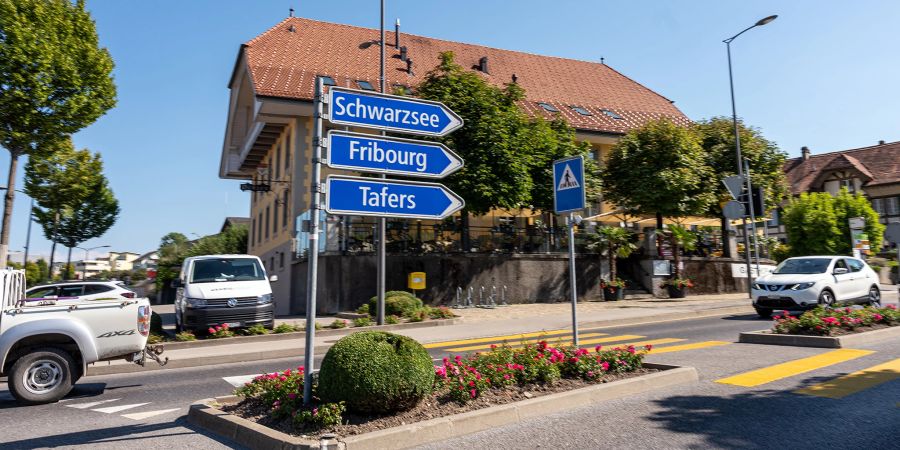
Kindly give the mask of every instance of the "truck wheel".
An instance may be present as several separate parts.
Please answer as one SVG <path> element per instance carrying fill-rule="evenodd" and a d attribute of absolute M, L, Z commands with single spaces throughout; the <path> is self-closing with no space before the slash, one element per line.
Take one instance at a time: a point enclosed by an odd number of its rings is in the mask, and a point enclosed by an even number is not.
<path fill-rule="evenodd" d="M 56 402 L 70 392 L 73 386 L 73 370 L 75 363 L 68 353 L 57 348 L 47 347 L 37 349 L 21 357 L 14 363 L 8 378 L 8 385 L 13 396 L 22 404 L 32 405 Z"/>

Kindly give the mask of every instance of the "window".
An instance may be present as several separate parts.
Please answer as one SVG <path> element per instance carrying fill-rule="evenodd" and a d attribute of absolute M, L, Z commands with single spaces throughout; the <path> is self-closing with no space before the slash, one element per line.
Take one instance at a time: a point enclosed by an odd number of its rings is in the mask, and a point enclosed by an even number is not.
<path fill-rule="evenodd" d="M 282 156 L 283 141 L 276 146 L 275 162 L 274 166 L 275 174 L 275 179 L 280 181 L 281 175 L 281 154 Z"/>
<path fill-rule="evenodd" d="M 854 193 L 855 191 L 855 184 L 852 179 L 843 179 L 845 180 L 840 180 L 840 186 L 847 189 L 849 193 Z"/>
<path fill-rule="evenodd" d="M 862 270 L 864 266 L 862 262 L 858 260 L 854 259 L 846 259 L 846 261 L 849 266 L 851 272 L 858 272 Z"/>
<path fill-rule="evenodd" d="M 559 110 L 555 107 L 554 106 L 547 103 L 541 102 L 539 102 L 538 105 L 548 112 L 559 112 Z"/>
<path fill-rule="evenodd" d="M 69 285 L 61 286 L 59 290 L 59 297 L 77 297 L 83 295 L 84 286 L 79 284 L 75 284 L 73 285 Z"/>
<path fill-rule="evenodd" d="M 592 113 L 586 109 L 581 107 L 576 106 L 572 106 L 574 107 L 571 107 L 574 111 L 582 115 L 587 116 L 592 116 Z"/>
<path fill-rule="evenodd" d="M 265 278 L 261 269 L 255 258 L 211 258 L 207 259 L 201 259 L 194 262 L 191 277 L 191 283 L 197 283 L 240 281 L 247 281 L 264 280 Z"/>
<path fill-rule="evenodd" d="M 251 244 L 255 244 L 256 229 L 257 225 L 255 217 L 251 219 L 250 241 Z"/>
<path fill-rule="evenodd" d="M 900 205 L 897 204 L 900 203 L 900 197 L 892 197 L 884 199 L 885 203 L 885 215 L 892 216 L 900 214 Z"/>
<path fill-rule="evenodd" d="M 286 136 L 285 143 L 284 166 L 284 172 L 287 177 L 288 174 L 288 170 L 290 166 L 291 148 L 291 142 L 292 134 L 290 130 Z"/>
<path fill-rule="evenodd" d="M 361 80 L 357 80 L 356 82 L 360 89 L 373 91 L 375 90 L 372 84 L 367 81 Z"/>
<path fill-rule="evenodd" d="M 44 298 L 57 295 L 57 287 L 44 287 L 46 288 L 41 288 L 30 290 L 26 292 L 26 298 L 32 299 L 37 298 Z"/>
<path fill-rule="evenodd" d="M 834 267 L 836 269 L 840 268 L 849 269 L 844 259 L 840 259 L 836 261 Z"/>
<path fill-rule="evenodd" d="M 284 252 L 279 252 L 279 268 L 282 269 L 284 268 Z"/>
<path fill-rule="evenodd" d="M 880 215 L 884 215 L 884 208 L 883 199 L 877 198 L 879 199 L 872 199 L 871 201 L 873 210 Z"/>
<path fill-rule="evenodd" d="M 610 110 L 606 109 L 601 109 L 601 112 L 611 118 L 618 120 L 624 120 L 623 117 L 616 113 Z"/>
<path fill-rule="evenodd" d="M 94 284 L 89 284 L 84 286 L 84 295 L 88 295 L 97 294 L 114 290 L 111 286 L 106 285 Z"/>
<path fill-rule="evenodd" d="M 320 75 L 319 77 L 323 80 L 323 84 L 326 86 L 335 86 L 336 84 L 335 80 L 331 77 L 329 76 Z"/>
<path fill-rule="evenodd" d="M 265 218 L 265 239 L 268 240 L 270 236 L 270 207 L 268 206 L 266 207 Z"/>
<path fill-rule="evenodd" d="M 262 218 L 262 213 L 261 211 L 258 215 L 257 224 L 257 230 L 256 228 L 257 233 L 256 240 L 257 244 L 261 243 L 262 239 L 262 227 L 263 223 Z"/>
<path fill-rule="evenodd" d="M 283 197 L 282 228 L 287 228 L 288 224 L 289 212 L 290 208 L 289 207 L 289 191 L 285 190 Z"/>
<path fill-rule="evenodd" d="M 274 268 L 274 256 L 271 256 L 269 262 L 269 267 L 268 265 L 269 270 L 273 270 Z"/>
<path fill-rule="evenodd" d="M 279 214 L 278 213 L 279 205 L 278 200 L 276 195 L 275 203 L 274 201 L 273 208 L 272 233 L 274 235 L 272 236 L 277 235 L 278 231 L 278 218 Z"/>

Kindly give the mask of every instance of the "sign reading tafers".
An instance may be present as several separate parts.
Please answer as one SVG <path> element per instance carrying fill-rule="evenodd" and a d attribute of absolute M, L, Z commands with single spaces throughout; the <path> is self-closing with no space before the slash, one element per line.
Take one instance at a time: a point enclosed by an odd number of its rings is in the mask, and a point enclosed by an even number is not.
<path fill-rule="evenodd" d="M 442 219 L 464 208 L 464 200 L 440 184 L 432 183 L 332 175 L 327 180 L 326 210 L 329 214 L 346 215 L 381 216 L 427 219 Z"/>
<path fill-rule="evenodd" d="M 444 145 L 437 143 L 332 130 L 328 133 L 327 162 L 329 167 L 350 170 L 431 178 L 442 178 L 454 172 L 463 166 L 463 160 Z"/>
<path fill-rule="evenodd" d="M 329 112 L 329 121 L 335 124 L 356 126 L 430 136 L 443 136 L 463 126 L 463 120 L 456 114 L 440 102 L 416 99 L 399 96 L 335 87 L 331 87 L 328 94 Z"/>

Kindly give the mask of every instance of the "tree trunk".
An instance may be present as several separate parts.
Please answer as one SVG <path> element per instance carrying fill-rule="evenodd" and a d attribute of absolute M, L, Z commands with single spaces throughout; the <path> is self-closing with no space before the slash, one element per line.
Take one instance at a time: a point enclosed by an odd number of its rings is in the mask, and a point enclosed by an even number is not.
<path fill-rule="evenodd" d="M 69 280 L 72 276 L 70 268 L 72 247 L 68 247 L 67 262 L 66 261 L 64 280 Z"/>
<path fill-rule="evenodd" d="M 53 280 L 53 265 L 55 261 L 55 250 L 57 242 L 56 241 L 56 233 L 58 225 L 59 216 L 59 212 L 57 210 L 54 217 L 54 223 L 53 236 L 51 250 L 50 260 L 48 268 L 48 280 L 52 282 Z"/>
<path fill-rule="evenodd" d="M 663 217 L 661 213 L 657 212 L 656 215 L 656 227 L 658 231 L 663 229 Z"/>
<path fill-rule="evenodd" d="M 671 241 L 674 263 L 674 267 L 673 271 L 675 279 L 680 278 L 680 251 L 678 243 L 673 232 Z"/>
<path fill-rule="evenodd" d="M 614 250 L 614 246 L 610 243 L 608 247 L 609 254 L 610 274 L 610 281 L 616 280 L 617 276 L 616 260 L 616 256 Z"/>
<path fill-rule="evenodd" d="M 9 232 L 14 200 L 16 175 L 19 152 L 14 150 L 10 150 L 10 158 L 7 182 L 7 188 L 4 199 L 4 207 L 2 219 L 2 228 L 0 228 L 0 269 L 6 268 L 9 250 Z"/>

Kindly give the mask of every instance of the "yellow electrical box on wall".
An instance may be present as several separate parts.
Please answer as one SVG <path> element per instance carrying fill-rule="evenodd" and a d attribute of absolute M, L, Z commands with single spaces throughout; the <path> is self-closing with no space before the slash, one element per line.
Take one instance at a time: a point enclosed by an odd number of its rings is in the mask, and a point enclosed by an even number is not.
<path fill-rule="evenodd" d="M 408 288 L 414 290 L 424 290 L 426 287 L 426 276 L 425 272 L 411 272 L 408 277 Z"/>

